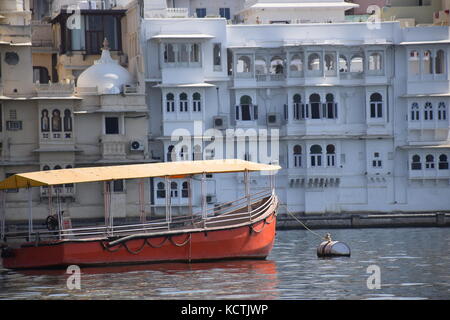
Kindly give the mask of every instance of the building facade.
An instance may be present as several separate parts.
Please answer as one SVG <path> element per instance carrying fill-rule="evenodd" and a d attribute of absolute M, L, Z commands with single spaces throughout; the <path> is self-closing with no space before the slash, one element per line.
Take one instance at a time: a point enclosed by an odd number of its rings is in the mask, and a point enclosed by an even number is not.
<path fill-rule="evenodd" d="M 146 91 L 152 116 L 150 128 L 150 148 L 157 159 L 168 161 L 207 158 L 218 154 L 227 155 L 226 150 L 217 150 L 213 142 L 217 140 L 211 130 L 216 128 L 225 138 L 230 130 L 250 135 L 249 128 L 256 131 L 278 129 L 279 137 L 278 162 L 284 168 L 277 176 L 277 187 L 281 200 L 292 212 L 313 213 L 412 212 L 448 210 L 450 205 L 446 196 L 450 190 L 449 151 L 449 46 L 448 27 L 439 26 L 410 28 L 401 28 L 399 22 L 381 22 L 376 26 L 365 23 L 292 23 L 257 23 L 250 19 L 250 23 L 232 24 L 221 18 L 151 18 L 151 11 L 146 11 L 143 27 L 142 45 L 146 53 Z M 217 180 L 211 176 L 211 206 L 234 198 L 242 186 L 240 177 Z M 240 158 L 261 161 L 261 152 L 252 153 L 249 136 L 239 140 L 234 137 L 232 154 Z M 173 140 L 181 127 L 194 138 L 190 145 Z M 252 188 L 264 187 L 256 176 L 252 181 Z"/>
<path fill-rule="evenodd" d="M 1 1 L 0 48 L 1 73 L 0 80 L 0 130 L 1 152 L 0 175 L 5 178 L 15 173 L 81 167 L 141 163 L 150 161 L 147 138 L 149 116 L 143 84 L 137 35 L 139 31 L 139 6 L 131 2 L 121 5 L 116 2 L 88 1 L 19 1 Z M 106 186 L 100 183 L 81 185 L 68 184 L 52 187 L 32 188 L 31 195 L 34 218 L 43 220 L 50 214 L 62 209 L 66 217 L 101 219 L 104 214 L 104 187 L 111 191 L 111 213 L 117 218 L 132 218 L 140 215 L 138 190 L 144 188 L 148 205 L 149 184 L 138 181 L 120 181 L 107 182 Z M 27 220 L 28 190 L 9 190 L 3 194 L 6 204 L 6 220 Z M 75 5 L 78 10 L 72 10 L 71 5 Z"/>
<path fill-rule="evenodd" d="M 275 177 L 281 202 L 292 212 L 307 213 L 415 212 L 449 210 L 450 172 L 448 161 L 450 156 L 449 117 L 450 90 L 448 26 L 402 28 L 399 22 L 360 23 L 344 21 L 345 13 L 357 7 L 344 1 L 159 1 L 155 0 L 79 1 L 9 1 L 0 3 L 1 176 L 5 177 L 18 172 L 116 164 L 204 159 L 235 158 L 263 162 L 277 162 L 284 168 Z M 201 203 L 198 180 L 181 178 L 171 182 L 169 193 L 163 180 L 112 182 L 114 216 L 129 219 L 139 217 L 139 195 L 144 187 L 146 213 L 164 214 L 168 194 L 176 215 L 186 213 L 191 205 L 197 210 Z M 65 211 L 80 218 L 102 218 L 104 207 L 102 184 L 93 184 L 83 189 L 72 185 L 59 186 L 57 192 Z M 223 176 L 207 175 L 207 204 L 214 208 L 244 193 L 243 174 L 229 174 Z M 8 219 L 26 220 L 27 202 L 26 190 L 6 192 Z M 45 220 L 49 200 L 54 200 L 56 190 L 41 188 L 32 194 L 35 215 Z M 250 181 L 251 190 L 265 189 L 267 179 L 252 174 Z M 189 189 L 193 191 L 193 204 L 188 199 Z"/>

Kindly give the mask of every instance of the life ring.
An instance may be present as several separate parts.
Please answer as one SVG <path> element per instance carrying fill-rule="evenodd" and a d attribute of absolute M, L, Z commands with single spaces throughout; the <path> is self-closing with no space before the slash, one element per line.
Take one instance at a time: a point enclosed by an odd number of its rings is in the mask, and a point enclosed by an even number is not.
<path fill-rule="evenodd" d="M 57 229 L 58 227 L 58 219 L 53 215 L 49 215 L 46 219 L 46 225 L 48 230 L 53 231 Z"/>

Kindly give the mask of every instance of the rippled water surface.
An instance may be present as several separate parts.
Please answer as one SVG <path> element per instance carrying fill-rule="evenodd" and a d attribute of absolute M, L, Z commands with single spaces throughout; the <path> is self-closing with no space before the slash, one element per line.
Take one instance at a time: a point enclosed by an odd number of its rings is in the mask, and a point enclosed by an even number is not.
<path fill-rule="evenodd" d="M 332 230 L 333 239 L 347 243 L 353 252 L 350 258 L 320 259 L 316 257 L 316 247 L 321 241 L 316 235 L 304 230 L 278 231 L 274 249 L 266 261 L 234 261 L 188 264 L 165 264 L 103 268 L 82 268 L 81 289 L 69 290 L 66 284 L 69 275 L 64 270 L 38 271 L 12 271 L 0 268 L 0 299 L 450 299 L 450 228 L 406 228 L 402 229 L 364 229 Z M 378 265 L 381 272 L 381 289 L 368 289 L 367 280 L 371 273 L 366 273 L 369 265 Z"/>

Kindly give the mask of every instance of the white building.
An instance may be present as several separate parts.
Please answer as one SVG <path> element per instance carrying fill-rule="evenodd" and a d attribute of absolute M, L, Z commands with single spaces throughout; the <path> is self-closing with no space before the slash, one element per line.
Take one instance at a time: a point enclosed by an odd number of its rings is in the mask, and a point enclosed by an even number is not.
<path fill-rule="evenodd" d="M 449 125 L 449 28 L 441 26 L 409 28 L 402 29 L 398 22 L 383 22 L 377 25 L 362 23 L 300 23 L 305 12 L 298 8 L 299 15 L 285 16 L 286 24 L 269 24 L 280 20 L 279 8 L 271 9 L 265 1 L 247 1 L 243 12 L 248 14 L 247 24 L 231 24 L 222 18 L 193 18 L 188 15 L 177 18 L 164 18 L 146 10 L 142 24 L 141 42 L 146 58 L 145 77 L 147 98 L 151 115 L 149 149 L 154 159 L 170 161 L 175 157 L 186 160 L 214 156 L 207 148 L 212 139 L 209 129 L 216 128 L 225 135 L 228 129 L 280 129 L 279 162 L 284 169 L 277 175 L 277 188 L 282 202 L 288 205 L 290 211 L 310 213 L 412 212 L 446 210 L 450 209 L 450 172 L 448 163 L 450 156 Z M 223 203 L 243 191 L 240 176 L 217 180 L 210 176 L 210 205 Z M 171 141 L 171 137 L 180 127 L 198 139 L 177 150 L 178 141 Z M 240 141 L 233 146 L 233 155 L 254 161 L 263 160 L 244 147 L 246 141 Z M 329 2 L 316 1 L 315 6 L 327 11 L 335 7 Z M 165 201 L 157 196 L 158 188 L 155 181 L 154 192 L 155 204 Z M 253 177 L 252 188 L 262 187 L 259 177 Z M 255 12 L 255 3 L 264 6 L 264 15 Z M 284 4 L 310 3 L 306 1 L 278 1 Z M 339 10 L 343 14 L 348 4 L 340 2 Z M 332 14 L 330 20 L 340 20 L 336 15 Z"/>

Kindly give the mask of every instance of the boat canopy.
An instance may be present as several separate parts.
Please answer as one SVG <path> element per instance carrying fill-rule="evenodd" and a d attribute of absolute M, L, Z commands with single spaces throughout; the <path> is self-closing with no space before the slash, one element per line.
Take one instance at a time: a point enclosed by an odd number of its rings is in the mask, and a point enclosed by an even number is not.
<path fill-rule="evenodd" d="M 166 177 L 179 178 L 189 175 L 208 173 L 222 173 L 264 171 L 275 171 L 282 168 L 277 165 L 262 164 L 236 159 L 225 159 L 223 160 L 211 160 L 189 161 L 137 164 L 112 166 L 91 167 L 64 169 L 32 172 L 15 174 L 0 182 L 0 190 L 46 186 L 74 183 L 81 183 L 127 179 L 158 177 Z"/>

